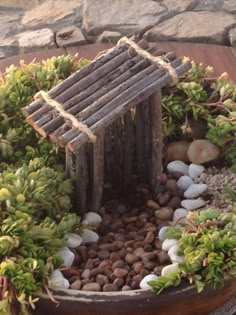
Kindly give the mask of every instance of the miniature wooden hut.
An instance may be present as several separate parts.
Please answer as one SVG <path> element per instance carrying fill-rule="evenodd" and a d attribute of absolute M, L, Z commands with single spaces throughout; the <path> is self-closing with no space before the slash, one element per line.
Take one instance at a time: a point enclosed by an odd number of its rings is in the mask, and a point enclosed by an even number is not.
<path fill-rule="evenodd" d="M 38 99 L 23 109 L 23 113 L 30 124 L 44 137 L 48 137 L 53 142 L 66 148 L 66 169 L 76 184 L 80 212 L 91 210 L 96 211 L 100 206 L 103 194 L 104 182 L 121 187 L 127 187 L 131 181 L 133 174 L 151 183 L 153 190 L 157 190 L 160 182 L 160 177 L 162 170 L 162 140 L 161 117 L 161 88 L 173 82 L 173 73 L 177 76 L 181 75 L 191 67 L 191 62 L 176 58 L 175 54 L 160 52 L 143 40 L 136 42 L 127 40 L 107 52 L 51 90 L 47 96 L 56 101 L 59 107 L 55 107 L 46 99 Z"/>

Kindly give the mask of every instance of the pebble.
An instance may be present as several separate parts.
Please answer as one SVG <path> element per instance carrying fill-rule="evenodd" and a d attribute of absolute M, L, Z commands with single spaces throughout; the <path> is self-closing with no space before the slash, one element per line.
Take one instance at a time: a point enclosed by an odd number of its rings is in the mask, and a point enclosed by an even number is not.
<path fill-rule="evenodd" d="M 103 291 L 106 292 L 110 292 L 117 291 L 119 290 L 118 286 L 112 283 L 108 283 L 103 286 Z"/>
<path fill-rule="evenodd" d="M 164 241 L 166 238 L 166 233 L 169 228 L 169 226 L 165 226 L 161 228 L 158 233 L 158 237 L 160 241 Z"/>
<path fill-rule="evenodd" d="M 190 145 L 187 154 L 190 161 L 195 164 L 202 164 L 215 160 L 219 157 L 220 153 L 220 149 L 215 145 L 209 141 L 204 139 L 197 139 L 199 140 L 194 140 Z"/>
<path fill-rule="evenodd" d="M 84 218 L 82 218 L 88 222 L 88 224 L 96 225 L 101 223 L 102 221 L 102 217 L 98 214 L 94 212 L 87 212 L 84 216 Z"/>
<path fill-rule="evenodd" d="M 161 265 L 162 265 L 169 261 L 170 259 L 167 252 L 165 251 L 161 251 L 156 254 Z"/>
<path fill-rule="evenodd" d="M 50 288 L 55 290 L 62 289 L 67 289 L 71 286 L 70 285 L 69 281 L 65 278 L 64 277 L 62 273 L 58 270 L 54 270 L 50 276 L 49 279 L 49 286 Z"/>
<path fill-rule="evenodd" d="M 184 219 L 187 216 L 188 212 L 186 209 L 182 208 L 179 208 L 175 210 L 173 216 L 173 221 L 179 220 L 180 220 L 179 223 L 180 222 L 185 222 L 185 219 Z M 183 219 L 184 220 L 180 219 L 182 220 L 179 219 L 181 218 L 184 218 Z"/>
<path fill-rule="evenodd" d="M 145 252 L 143 248 L 141 247 L 137 248 L 134 250 L 134 255 L 138 257 L 142 257 L 142 256 Z"/>
<path fill-rule="evenodd" d="M 59 256 L 63 259 L 63 265 L 66 266 L 71 267 L 73 263 L 75 258 L 75 254 L 68 248 L 66 247 L 64 247 L 58 251 L 57 254 Z"/>
<path fill-rule="evenodd" d="M 161 208 L 160 210 L 156 210 L 155 213 L 155 215 L 157 219 L 166 220 L 171 219 L 171 218 L 173 214 L 173 209 L 168 207 L 164 207 L 166 208 Z"/>
<path fill-rule="evenodd" d="M 147 283 L 150 281 L 155 280 L 159 277 L 153 274 L 148 274 L 150 275 L 145 276 L 142 280 L 139 285 L 141 289 L 149 289 L 151 288 L 149 284 Z"/>
<path fill-rule="evenodd" d="M 166 192 L 162 194 L 158 197 L 158 201 L 159 205 L 164 206 L 169 202 L 170 198 L 170 193 L 168 192 Z"/>
<path fill-rule="evenodd" d="M 194 198 L 199 197 L 202 193 L 206 191 L 208 187 L 206 184 L 192 184 L 184 193 L 184 197 L 191 199 Z"/>
<path fill-rule="evenodd" d="M 193 163 L 189 165 L 189 176 L 194 179 L 198 178 L 204 171 L 205 169 L 205 167 L 201 165 L 193 164 Z"/>
<path fill-rule="evenodd" d="M 175 196 L 173 197 L 172 197 L 170 201 L 167 203 L 167 207 L 174 209 L 178 208 L 180 206 L 181 202 L 181 198 L 176 196 Z"/>
<path fill-rule="evenodd" d="M 80 290 L 82 285 L 81 280 L 78 279 L 74 281 L 70 286 L 71 289 L 76 290 Z"/>
<path fill-rule="evenodd" d="M 121 288 L 125 283 L 124 279 L 120 278 L 116 278 L 113 283 L 115 285 L 119 288 Z"/>
<path fill-rule="evenodd" d="M 82 235 L 81 235 L 83 242 L 83 244 L 87 243 L 91 243 L 96 242 L 98 241 L 99 237 L 97 233 L 93 231 L 88 229 L 84 229 Z"/>
<path fill-rule="evenodd" d="M 125 256 L 125 261 L 130 265 L 132 265 L 139 260 L 139 256 L 138 258 L 135 254 L 129 253 Z"/>
<path fill-rule="evenodd" d="M 129 285 L 125 285 L 122 287 L 122 291 L 129 291 L 133 289 L 129 286 Z"/>
<path fill-rule="evenodd" d="M 188 175 L 188 168 L 189 168 L 187 164 L 186 165 L 183 161 L 177 160 L 170 162 L 167 166 L 167 170 L 171 173 L 175 172 L 179 172 L 185 175 Z"/>
<path fill-rule="evenodd" d="M 175 239 L 165 239 L 163 243 L 162 244 L 162 250 L 167 251 L 169 251 L 170 248 L 178 244 L 178 241 Z"/>
<path fill-rule="evenodd" d="M 161 272 L 161 276 L 166 276 L 170 273 L 179 271 L 178 270 L 178 268 L 179 264 L 177 263 L 173 263 L 169 265 L 168 265 L 163 268 Z"/>
<path fill-rule="evenodd" d="M 183 207 L 189 211 L 198 209 L 206 205 L 206 201 L 205 201 L 201 198 L 197 198 L 199 199 L 186 199 L 181 202 L 182 207 Z"/>
<path fill-rule="evenodd" d="M 113 272 L 114 274 L 117 278 L 121 278 L 125 277 L 128 273 L 128 271 L 126 269 L 122 268 L 115 268 Z"/>
<path fill-rule="evenodd" d="M 153 243 L 153 242 L 155 239 L 155 237 L 153 233 L 152 232 L 148 232 L 144 240 L 144 244 L 149 244 Z"/>
<path fill-rule="evenodd" d="M 165 156 L 167 157 L 167 161 L 182 160 L 180 161 L 188 162 L 189 160 L 187 153 L 190 143 L 191 142 L 184 140 L 180 140 L 182 141 L 178 141 L 167 144 L 164 149 L 164 152 L 166 152 Z"/>
<path fill-rule="evenodd" d="M 89 279 L 90 277 L 91 272 L 90 271 L 89 269 L 86 269 L 82 272 L 81 277 L 83 279 Z"/>
<path fill-rule="evenodd" d="M 110 255 L 109 251 L 105 250 L 101 250 L 97 252 L 97 256 L 101 259 L 103 260 L 107 259 Z"/>
<path fill-rule="evenodd" d="M 81 245 L 82 241 L 83 241 L 81 237 L 78 235 L 74 233 L 67 233 L 66 236 L 67 237 L 66 246 L 70 247 L 71 248 L 76 248 Z"/>
<path fill-rule="evenodd" d="M 101 287 L 98 283 L 94 282 L 89 283 L 85 284 L 82 288 L 83 291 L 93 291 L 97 292 L 101 291 Z"/>
<path fill-rule="evenodd" d="M 108 277 L 106 275 L 98 274 L 96 277 L 96 282 L 101 286 L 102 286 L 107 283 L 109 282 Z"/>
<path fill-rule="evenodd" d="M 193 183 L 193 181 L 191 177 L 186 175 L 183 175 L 185 176 L 181 176 L 178 180 L 177 183 L 177 187 L 183 191 L 186 191 Z"/>
<path fill-rule="evenodd" d="M 147 204 L 146 202 L 147 207 L 155 210 L 160 208 L 159 204 L 152 200 L 147 200 Z"/>
<path fill-rule="evenodd" d="M 180 256 L 178 255 L 179 245 L 174 245 L 176 246 L 171 247 L 169 251 L 168 250 L 168 254 L 172 263 L 183 263 L 185 262 L 185 258 L 184 256 Z"/>

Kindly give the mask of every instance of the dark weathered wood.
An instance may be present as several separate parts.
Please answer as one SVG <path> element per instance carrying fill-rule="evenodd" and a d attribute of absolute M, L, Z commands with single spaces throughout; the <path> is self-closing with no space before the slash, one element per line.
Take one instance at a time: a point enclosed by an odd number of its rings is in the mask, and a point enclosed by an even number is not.
<path fill-rule="evenodd" d="M 104 180 L 105 184 L 111 186 L 112 180 L 112 174 L 114 166 L 112 150 L 113 146 L 112 145 L 112 126 L 109 126 L 105 131 L 105 169 Z"/>
<path fill-rule="evenodd" d="M 128 90 L 130 88 L 136 83 L 145 78 L 156 70 L 156 66 L 152 65 L 151 66 L 146 68 L 130 78 L 130 79 L 124 82 L 115 88 L 108 92 L 96 102 L 95 102 L 89 106 L 79 113 L 78 118 L 83 121 L 84 121 L 96 113 L 106 105 L 109 101 L 114 100 L 117 96 L 121 96 L 123 92 Z"/>
<path fill-rule="evenodd" d="M 112 155 L 113 153 L 113 164 L 114 162 L 112 174 L 113 174 L 113 182 L 114 186 L 120 189 L 121 189 L 122 185 L 123 175 L 122 177 L 123 171 L 123 147 L 122 143 L 123 139 L 122 133 L 123 133 L 122 119 L 120 118 L 113 123 L 113 150 Z"/>
<path fill-rule="evenodd" d="M 153 72 L 146 76 L 145 76 L 134 84 L 130 86 L 130 88 L 125 89 L 123 93 L 120 94 L 102 107 L 102 109 L 98 110 L 95 114 L 91 116 L 83 122 L 89 127 L 90 127 L 98 122 L 104 117 L 109 114 L 123 103 L 127 102 L 136 96 L 138 100 L 138 96 L 143 90 L 143 94 L 146 89 L 148 89 L 153 84 L 159 85 L 164 80 L 165 81 L 168 76 L 171 80 L 169 73 L 165 75 L 165 69 L 158 69 Z M 79 130 L 72 129 L 61 136 L 59 140 L 62 143 L 67 143 L 80 134 Z M 180 61 L 176 59 L 173 65 L 179 65 Z M 141 73 L 137 74 L 140 78 Z M 127 82 L 123 83 L 127 85 Z M 181 65 L 180 68 L 181 70 Z"/>
<path fill-rule="evenodd" d="M 56 97 L 55 100 L 62 104 L 81 92 L 92 84 L 112 71 L 129 59 L 130 57 L 127 51 L 125 51 L 105 64 L 86 76 L 82 78 L 76 83 L 72 86 Z M 51 111 L 56 111 L 49 105 L 44 103 L 43 108 L 42 106 L 36 111 L 32 113 L 29 117 L 30 118 L 35 121 L 38 120 L 38 125 L 41 126 L 47 122 L 46 118 L 47 116 L 40 118 L 42 115 Z"/>
<path fill-rule="evenodd" d="M 149 181 L 151 177 L 151 135 L 150 116 L 150 110 L 149 106 L 150 102 L 150 98 L 148 98 L 143 101 L 143 102 L 139 104 L 140 110 L 142 113 L 143 119 L 145 123 L 143 127 L 144 127 L 144 152 L 145 168 L 145 172 L 143 180 L 149 183 Z"/>
<path fill-rule="evenodd" d="M 76 191 L 78 203 L 78 210 L 81 215 L 87 211 L 87 200 L 88 180 L 88 168 L 87 157 L 86 146 L 84 146 L 77 152 L 76 153 Z"/>
<path fill-rule="evenodd" d="M 104 133 L 100 133 L 97 137 L 96 143 L 94 143 L 93 148 L 93 180 L 92 197 L 92 201 L 91 210 L 95 212 L 96 212 L 100 209 L 99 208 L 101 205 L 103 195 L 104 179 Z"/>
<path fill-rule="evenodd" d="M 71 178 L 74 181 L 76 181 L 76 176 L 75 159 L 75 155 L 67 148 L 65 149 L 66 153 L 66 163 L 65 161 L 66 167 L 66 172 L 67 176 Z"/>
<path fill-rule="evenodd" d="M 124 116 L 124 181 L 124 189 L 126 189 L 130 183 L 132 179 L 133 163 L 134 143 L 134 123 L 132 117 L 131 111 L 128 111 Z"/>
<path fill-rule="evenodd" d="M 135 109 L 135 137 L 136 153 L 135 158 L 136 156 L 136 162 L 137 174 L 140 178 L 144 178 L 145 169 L 144 148 L 145 150 L 144 143 L 144 125 L 145 123 L 143 119 L 143 115 L 142 110 L 140 104 L 138 104 Z"/>
<path fill-rule="evenodd" d="M 152 95 L 150 98 L 150 112 L 151 134 L 151 143 L 152 147 L 151 155 L 152 175 L 151 180 L 152 190 L 157 193 L 160 186 L 162 169 L 162 118 L 161 95 L 161 90 L 157 89 Z"/>
<path fill-rule="evenodd" d="M 113 89 L 123 82 L 130 78 L 132 76 L 139 72 L 147 67 L 149 63 L 145 60 L 141 60 L 136 64 L 129 69 L 128 69 L 122 74 L 121 74 L 115 78 L 115 76 L 108 81 L 108 83 L 106 82 L 106 78 L 104 78 L 105 82 L 104 81 L 105 86 L 101 84 L 99 90 L 98 88 L 97 92 L 93 93 L 88 97 L 82 101 L 81 100 L 78 104 L 67 110 L 68 113 L 75 115 L 89 105 L 98 100 L 109 91 Z M 42 135 L 45 136 L 49 134 L 54 131 L 60 127 L 64 128 L 63 123 L 64 125 L 64 118 L 60 116 L 58 116 L 54 119 L 49 121 L 49 122 L 42 126 Z M 47 120 L 51 117 L 46 117 Z M 132 63 L 133 59 L 129 61 Z M 38 122 L 34 123 L 38 125 Z M 66 102 L 65 105 L 67 104 Z"/>
<path fill-rule="evenodd" d="M 71 76 L 55 87 L 50 91 L 49 90 L 49 95 L 54 98 L 65 91 L 76 83 L 81 79 L 86 76 L 90 73 L 98 69 L 108 62 L 128 49 L 127 45 L 123 45 L 118 47 L 113 48 L 110 52 L 106 53 L 105 55 L 94 61 L 92 63 L 73 74 Z M 42 105 L 42 100 L 36 100 L 36 101 L 27 106 L 23 109 L 23 113 L 27 116 L 38 110 Z"/>
<path fill-rule="evenodd" d="M 102 129 L 106 128 L 109 125 L 122 115 L 123 115 L 129 110 L 136 104 L 142 102 L 146 98 L 152 95 L 152 94 L 158 87 L 161 88 L 166 85 L 172 82 L 172 79 L 169 73 L 163 76 L 159 79 L 150 81 L 151 83 L 147 80 L 148 84 L 143 87 L 141 83 L 141 90 L 138 84 L 139 91 L 135 87 L 135 92 L 129 99 L 118 106 L 115 106 L 115 109 L 107 113 L 98 121 L 93 125 L 90 128 L 92 132 L 97 133 Z M 84 143 L 85 143 L 89 140 L 87 135 L 84 133 L 80 134 L 67 144 L 70 149 L 74 151 Z M 179 75 L 190 69 L 192 63 L 188 62 L 181 65 L 175 69 L 178 75 Z M 162 71 L 161 69 L 157 71 Z"/>
<path fill-rule="evenodd" d="M 128 50 L 129 46 L 123 44 L 122 45 L 112 49 L 112 51 L 109 51 L 99 58 L 87 66 L 78 71 L 65 80 L 49 92 L 49 95 L 54 98 L 59 102 L 64 102 L 70 99 L 91 84 L 107 73 L 108 73 L 120 65 L 126 60 L 131 58 Z M 35 117 L 37 117 L 49 111 L 53 110 L 49 105 L 45 104 L 45 102 L 41 100 L 37 100 L 22 110 L 24 115 L 26 116 L 35 114 L 34 120 L 39 119 Z M 144 40 L 138 42 L 139 45 L 144 49 L 148 48 L 148 43 Z M 42 108 L 42 103 L 44 105 Z"/>

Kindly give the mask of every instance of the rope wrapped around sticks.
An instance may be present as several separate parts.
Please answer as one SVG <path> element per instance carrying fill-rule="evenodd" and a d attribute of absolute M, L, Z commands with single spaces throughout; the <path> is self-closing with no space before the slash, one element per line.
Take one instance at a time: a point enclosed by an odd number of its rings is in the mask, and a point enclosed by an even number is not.
<path fill-rule="evenodd" d="M 129 39 L 127 38 L 129 37 L 123 37 L 119 40 L 117 45 L 124 43 L 126 43 L 134 49 L 138 55 L 142 56 L 142 57 L 147 59 L 151 62 L 160 65 L 168 71 L 171 76 L 173 80 L 173 83 L 171 84 L 175 85 L 178 84 L 179 80 L 178 76 L 174 68 L 168 62 L 164 61 L 161 57 L 157 56 L 153 56 L 148 52 L 140 47 L 133 41 Z"/>
<path fill-rule="evenodd" d="M 71 122 L 72 126 L 76 128 L 80 131 L 86 133 L 89 138 L 93 144 L 96 140 L 96 137 L 92 131 L 87 127 L 87 125 L 79 121 L 72 115 L 66 112 L 63 108 L 62 104 L 59 103 L 55 100 L 50 97 L 48 93 L 42 90 L 37 93 L 36 94 L 34 98 L 36 99 L 38 98 L 42 98 L 47 104 L 56 109 L 63 118 L 68 120 Z"/>

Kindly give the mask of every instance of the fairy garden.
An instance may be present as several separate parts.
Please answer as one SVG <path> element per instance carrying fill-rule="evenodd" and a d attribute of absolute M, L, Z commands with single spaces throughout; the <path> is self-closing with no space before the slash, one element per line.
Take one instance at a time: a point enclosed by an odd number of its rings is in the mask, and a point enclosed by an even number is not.
<path fill-rule="evenodd" d="M 235 249 L 236 243 L 236 140 L 236 86 L 225 73 L 216 78 L 209 76 L 213 69 L 193 62 L 191 69 L 181 75 L 177 84 L 163 87 L 161 96 L 163 147 L 163 168 L 158 189 L 153 190 L 148 178 L 142 177 L 137 166 L 133 168 L 131 184 L 124 186 L 125 182 L 119 181 L 120 191 L 113 187 L 114 178 L 105 176 L 103 200 L 97 212 L 88 209 L 83 215 L 75 202 L 77 191 L 74 184 L 74 178 L 66 173 L 65 149 L 60 147 L 41 137 L 26 121 L 21 109 L 30 104 L 39 90 L 48 91 L 91 62 L 74 56 L 63 56 L 26 64 L 22 61 L 19 67 L 13 65 L 0 75 L 0 111 L 1 119 L 0 158 L 1 162 L 0 191 L 1 218 L 0 251 L 1 258 L 0 269 L 1 292 L 0 311 L 1 315 L 30 314 L 37 305 L 40 293 L 46 292 L 55 304 L 54 291 L 69 289 L 87 291 L 124 291 L 146 289 L 158 293 L 169 286 L 177 286 L 184 282 L 194 284 L 199 293 L 206 286 L 217 288 L 224 285 L 224 279 L 235 277 L 236 263 Z M 119 160 L 113 161 L 110 169 L 118 170 Z M 131 115 L 128 120 L 132 128 L 136 128 Z M 142 163 L 151 163 L 144 155 Z M 116 124 L 115 133 L 120 130 Z"/>

